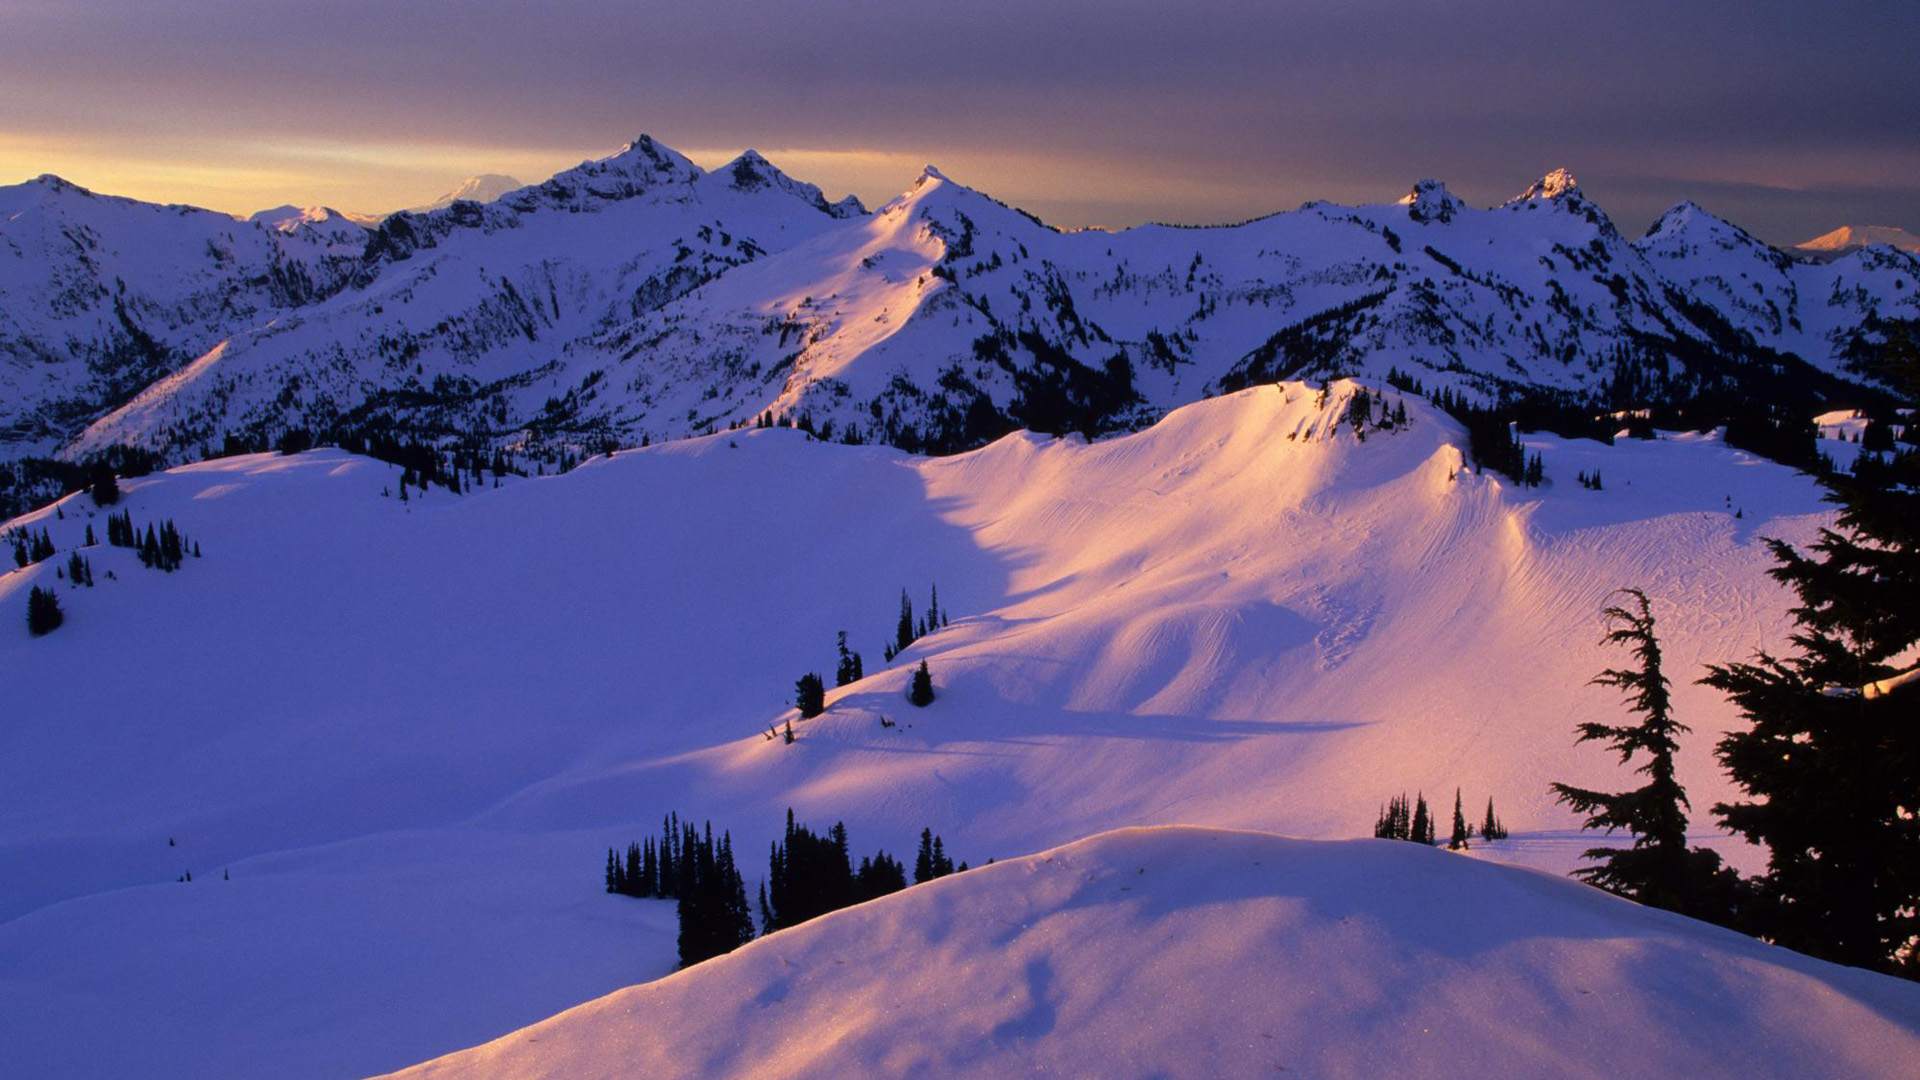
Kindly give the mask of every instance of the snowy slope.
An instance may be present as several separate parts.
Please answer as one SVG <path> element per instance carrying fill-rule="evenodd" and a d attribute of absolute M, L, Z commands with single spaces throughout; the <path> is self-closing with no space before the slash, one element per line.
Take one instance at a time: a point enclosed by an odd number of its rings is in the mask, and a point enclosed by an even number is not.
<path fill-rule="evenodd" d="M 1231 227 L 1062 232 L 929 169 L 898 199 L 871 216 L 852 199 L 834 203 L 751 152 L 710 174 L 645 135 L 613 155 L 497 197 L 385 218 L 357 258 L 338 265 L 319 228 L 271 235 L 321 245 L 333 270 L 324 287 L 231 303 L 232 317 L 187 317 L 206 302 L 159 296 L 154 309 L 188 329 L 159 337 L 165 356 L 128 373 L 121 393 L 78 397 L 22 446 L 80 456 L 123 442 L 194 460 L 231 432 L 271 440 L 285 427 L 372 424 L 428 437 L 597 448 L 714 430 L 773 411 L 908 448 L 972 448 L 1016 426 L 1123 431 L 1212 392 L 1279 378 L 1401 372 L 1481 397 L 1520 387 L 1594 400 L 1671 398 L 1784 370 L 1799 380 L 1810 412 L 1834 407 L 1818 373 L 1851 377 L 1883 320 L 1920 318 L 1920 257 L 1886 247 L 1865 248 L 1823 264 L 1793 260 L 1689 202 L 1673 209 L 1641 240 L 1629 241 L 1563 169 L 1497 208 L 1471 208 L 1428 179 L 1395 204 L 1349 207 L 1317 203 Z M 197 236 L 161 237 L 82 214 L 74 219 L 190 282 L 208 246 Z M 37 322 L 19 331 L 15 354 L 83 358 L 116 342 L 113 325 L 88 325 L 80 335 Z M 15 239 L 24 279 L 57 277 L 67 253 L 58 230 Z"/>
<path fill-rule="evenodd" d="M 53 576 L 90 519 L 84 494 L 16 522 L 54 536 L 57 559 L 1 577 L 0 664 L 13 706 L 0 746 L 0 1035 L 29 1073 L 196 1075 L 282 1071 L 318 1075 L 390 1069 L 493 1037 L 670 967 L 671 909 L 600 894 L 599 852 L 651 832 L 669 809 L 711 818 L 748 853 L 765 849 L 789 805 L 818 825 L 845 819 L 859 848 L 903 851 L 931 825 L 959 858 L 1013 857 L 1121 825 L 1191 823 L 1341 839 L 1365 834 L 1382 799 L 1403 790 L 1496 799 L 1516 838 L 1480 855 L 1565 871 L 1586 842 L 1545 794 L 1547 780 L 1604 785 L 1621 779 L 1607 755 L 1573 747 L 1574 723 L 1619 716 L 1613 695 L 1584 684 L 1604 664 L 1595 613 L 1611 588 L 1636 584 L 1652 594 L 1688 738 L 1679 769 L 1698 807 L 1726 793 L 1709 749 L 1733 713 L 1687 673 L 1783 641 L 1787 598 L 1766 577 L 1761 535 L 1803 539 L 1826 515 L 1812 481 L 1701 436 L 1601 444 L 1530 438 L 1555 484 L 1527 491 L 1463 471 L 1453 422 L 1409 398 L 1410 428 L 1357 435 L 1341 421 L 1345 393 L 1284 383 L 1185 406 L 1143 433 L 1092 444 L 1016 433 L 974 453 L 939 459 L 815 442 L 792 430 L 742 432 L 599 457 L 567 475 L 397 501 L 397 469 L 336 451 L 220 459 L 124 483 L 135 521 L 173 518 L 206 552 L 172 576 L 142 569 L 124 549 L 91 550 L 98 586 L 76 590 Z M 843 628 L 869 670 L 788 746 L 759 734 L 783 720 L 799 673 L 829 670 Z M 887 668 L 879 655 L 904 585 L 922 608 L 931 581 L 955 619 Z M 69 621 L 50 637 L 29 639 L 18 614 L 32 584 L 58 587 Z M 941 697 L 923 712 L 902 701 L 909 666 L 927 659 Z M 1589 492 L 1569 478 L 1598 468 L 1607 487 Z"/>
<path fill-rule="evenodd" d="M 1920 1057 L 1920 986 L 1808 959 L 1720 929 L 1637 906 L 1571 883 L 1387 841 L 1310 843 L 1254 833 L 1164 828 L 1115 832 L 911 889 L 792 929 L 672 977 L 612 994 L 496 1041 L 401 1073 L 420 1078 L 969 1076 L 1219 1076 L 1904 1077 Z"/>

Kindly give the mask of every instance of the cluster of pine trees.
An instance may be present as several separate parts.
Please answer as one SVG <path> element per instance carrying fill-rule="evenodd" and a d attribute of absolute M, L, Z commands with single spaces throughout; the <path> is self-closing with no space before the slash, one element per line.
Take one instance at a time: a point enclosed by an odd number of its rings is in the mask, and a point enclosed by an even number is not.
<path fill-rule="evenodd" d="M 1582 487 L 1591 490 L 1603 490 L 1603 485 L 1600 470 L 1596 469 L 1589 473 L 1582 470 L 1578 476 L 1578 480 Z"/>
<path fill-rule="evenodd" d="M 53 556 L 56 550 L 48 531 L 43 528 L 37 536 L 23 526 L 9 532 L 6 538 L 10 541 L 13 551 L 13 557 L 18 567 L 23 568 Z"/>
<path fill-rule="evenodd" d="M 756 936 L 743 882 L 734 859 L 729 832 L 716 841 L 709 821 L 701 831 L 673 813 L 664 818 L 660 838 L 628 845 L 624 852 L 607 849 L 604 887 L 609 894 L 676 900 L 679 923 L 679 957 L 682 968 L 731 951 Z M 783 839 L 771 845 L 768 877 L 759 886 L 760 934 L 793 926 L 829 912 L 907 888 L 906 867 L 883 850 L 861 860 L 857 870 L 852 864 L 846 827 L 840 822 L 823 835 L 797 823 L 790 807 Z M 964 862 L 955 868 L 939 837 L 924 829 L 913 874 L 914 885 L 968 869 Z"/>
<path fill-rule="evenodd" d="M 709 821 L 703 832 L 690 823 L 682 823 L 675 812 L 663 821 L 662 836 L 657 845 L 650 839 L 643 845 L 629 845 L 624 860 L 611 848 L 607 854 L 606 891 L 630 896 L 671 898 L 677 901 L 679 925 L 678 948 L 682 968 L 733 950 L 754 936 L 743 880 L 735 864 L 729 833 L 723 833 L 717 842 Z"/>
<path fill-rule="evenodd" d="M 157 528 L 150 522 L 142 533 L 133 523 L 128 510 L 116 515 L 109 515 L 107 522 L 107 538 L 110 545 L 136 549 L 143 566 L 169 572 L 177 570 L 188 552 L 198 559 L 201 554 L 198 542 L 189 543 L 170 518 L 164 521 Z"/>
<path fill-rule="evenodd" d="M 1409 422 L 1403 401 L 1398 401 L 1391 408 L 1387 404 L 1383 395 L 1379 397 L 1377 418 L 1374 404 L 1376 396 L 1362 387 L 1357 387 L 1348 402 L 1344 420 L 1352 426 L 1357 437 L 1363 441 L 1369 427 L 1390 431 L 1407 426 Z"/>
<path fill-rule="evenodd" d="M 58 628 L 65 619 L 57 595 L 52 591 L 35 586 L 30 589 L 27 602 L 26 615 L 29 632 L 34 636 L 42 636 Z"/>
<path fill-rule="evenodd" d="M 906 590 L 902 589 L 899 609 L 894 638 L 884 650 L 885 659 L 890 662 L 921 637 L 949 624 L 949 614 L 939 604 L 936 584 L 931 587 L 928 608 L 924 615 L 916 619 L 910 598 Z"/>
<path fill-rule="evenodd" d="M 838 822 L 823 836 L 796 822 L 789 807 L 785 836 L 771 847 L 768 878 L 760 885 L 759 902 L 762 934 L 790 927 L 832 911 L 907 888 L 904 865 L 882 850 L 862 859 L 857 869 L 852 865 L 846 827 Z"/>
<path fill-rule="evenodd" d="M 930 829 L 923 829 L 916 858 L 913 876 L 914 885 L 969 869 L 964 861 L 957 868 L 946 853 L 941 837 L 932 833 Z"/>
<path fill-rule="evenodd" d="M 76 551 L 71 553 L 65 568 L 65 577 L 76 586 L 92 587 L 94 583 L 94 577 L 89 560 Z"/>
<path fill-rule="evenodd" d="M 1391 798 L 1381 810 L 1376 822 L 1373 835 L 1377 838 L 1407 841 L 1433 846 L 1437 843 L 1437 823 L 1421 793 L 1410 805 L 1406 796 L 1402 794 Z M 1456 788 L 1456 799 L 1447 847 L 1451 850 L 1465 850 L 1476 834 L 1475 827 L 1465 819 L 1461 790 Z M 1493 800 L 1489 797 L 1484 818 L 1478 829 L 1478 835 L 1488 840 L 1505 839 L 1509 834 L 1497 817 Z"/>

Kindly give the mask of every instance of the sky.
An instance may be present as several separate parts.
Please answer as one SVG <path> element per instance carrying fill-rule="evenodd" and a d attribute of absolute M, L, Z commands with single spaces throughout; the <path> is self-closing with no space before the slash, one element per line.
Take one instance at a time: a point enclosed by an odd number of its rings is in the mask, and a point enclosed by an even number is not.
<path fill-rule="evenodd" d="M 711 167 L 752 145 L 796 177 L 878 204 L 907 187 L 925 164 L 1062 226 L 1236 221 L 1315 200 L 1387 202 L 1430 175 L 1473 203 L 1499 203 L 1551 168 L 1567 166 L 1624 230 L 1637 233 L 1670 204 L 1689 198 L 1778 244 L 1795 243 L 1842 224 L 1892 224 L 1920 232 L 1920 2 L 1507 2 L 970 0 L 818 3 L 366 0 L 0 0 L 0 184 L 52 172 L 99 191 L 242 213 L 287 202 L 375 213 L 428 201 L 472 173 L 499 172 L 532 182 L 647 133 Z"/>

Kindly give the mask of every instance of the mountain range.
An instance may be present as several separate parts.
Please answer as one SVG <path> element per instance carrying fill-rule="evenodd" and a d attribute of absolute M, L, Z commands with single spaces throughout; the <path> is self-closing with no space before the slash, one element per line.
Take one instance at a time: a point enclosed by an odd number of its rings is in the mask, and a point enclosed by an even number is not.
<path fill-rule="evenodd" d="M 398 212 L 374 223 L 326 210 L 282 208 L 241 221 L 210 211 L 98 195 L 49 175 L 0 191 L 0 459 L 81 458 L 126 445 L 175 461 L 273 442 L 285 432 L 359 430 L 539 452 L 630 445 L 780 417 L 840 438 L 946 452 L 975 446 L 1016 427 L 1096 433 L 1137 428 L 1185 402 L 1274 378 L 1390 373 L 1486 402 L 1525 393 L 1578 404 L 1624 406 L 1742 394 L 1768 399 L 1783 375 L 1805 416 L 1845 399 L 1888 321 L 1920 318 L 1920 256 L 1888 246 L 1863 246 L 1822 262 L 1794 258 L 1690 202 L 1673 207 L 1639 239 L 1627 239 L 1566 171 L 1554 171 L 1499 207 L 1470 207 L 1436 181 L 1420 180 L 1399 203 L 1353 207 L 1317 202 L 1234 226 L 1062 231 L 928 168 L 904 194 L 873 212 L 789 177 L 752 150 L 711 173 L 645 135 L 613 154 L 505 193 L 506 178 L 478 177 L 439 208 Z"/>

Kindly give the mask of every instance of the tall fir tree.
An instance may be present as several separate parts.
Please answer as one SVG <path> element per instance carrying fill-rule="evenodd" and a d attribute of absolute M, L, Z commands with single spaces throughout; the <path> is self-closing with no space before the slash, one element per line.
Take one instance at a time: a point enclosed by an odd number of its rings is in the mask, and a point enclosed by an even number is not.
<path fill-rule="evenodd" d="M 1797 595 L 1792 653 L 1711 667 L 1703 682 L 1727 693 L 1749 725 L 1722 737 L 1717 756 L 1747 797 L 1715 806 L 1714 813 L 1728 828 L 1770 851 L 1748 928 L 1784 946 L 1838 962 L 1920 979 L 1920 667 L 1913 652 L 1920 643 L 1920 446 L 1911 423 L 1900 442 L 1885 455 L 1862 455 L 1851 474 L 1830 473 L 1821 479 L 1840 510 L 1835 528 L 1823 529 L 1805 553 L 1780 540 L 1767 541 L 1777 562 L 1771 574 Z M 1920 405 L 1920 342 L 1914 329 L 1895 326 L 1879 360 L 1879 374 L 1913 405 Z"/>
<path fill-rule="evenodd" d="M 1435 827 L 1423 794 L 1419 793 L 1416 797 L 1416 801 L 1410 828 L 1409 840 L 1431 846 L 1435 843 Z"/>
<path fill-rule="evenodd" d="M 1456 851 L 1468 848 L 1471 833 L 1464 817 L 1461 792 L 1457 787 L 1455 804 L 1448 848 Z"/>
<path fill-rule="evenodd" d="M 912 605 L 906 590 L 902 588 L 899 617 L 897 624 L 894 645 L 894 656 L 910 646 L 915 639 L 915 623 Z"/>
<path fill-rule="evenodd" d="M 1480 835 L 1488 841 L 1506 839 L 1508 834 L 1502 823 L 1497 819 L 1493 799 L 1489 797 L 1485 816 L 1480 829 Z"/>
<path fill-rule="evenodd" d="M 1620 689 L 1639 722 L 1619 725 L 1591 722 L 1578 725 L 1578 742 L 1599 741 L 1607 744 L 1625 765 L 1643 757 L 1634 772 L 1648 779 L 1641 787 L 1620 793 L 1602 792 L 1556 782 L 1550 786 L 1558 801 L 1587 816 L 1582 829 L 1628 832 L 1633 838 L 1631 846 L 1590 848 L 1582 857 L 1595 864 L 1574 871 L 1575 876 L 1599 887 L 1653 906 L 1724 920 L 1728 915 L 1709 904 L 1710 884 L 1720 873 L 1718 856 L 1704 849 L 1689 851 L 1686 839 L 1688 800 L 1676 777 L 1674 762 L 1679 736 L 1690 730 L 1672 715 L 1670 689 L 1648 597 L 1638 589 L 1621 589 L 1614 595 L 1626 597 L 1625 604 L 1611 604 L 1602 611 L 1605 632 L 1601 643 L 1627 647 L 1637 666 L 1605 669 L 1590 683 Z"/>

